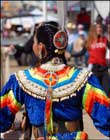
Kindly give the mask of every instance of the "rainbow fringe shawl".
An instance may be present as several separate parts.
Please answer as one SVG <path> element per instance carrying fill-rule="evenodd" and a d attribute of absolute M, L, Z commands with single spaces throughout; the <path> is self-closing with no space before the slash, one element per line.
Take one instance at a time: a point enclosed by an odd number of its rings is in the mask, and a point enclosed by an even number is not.
<path fill-rule="evenodd" d="M 52 135 L 53 131 L 53 120 L 52 107 L 52 88 L 48 88 L 47 93 L 46 99 L 45 110 L 45 116 L 44 120 L 45 118 L 44 123 L 45 121 L 44 128 L 44 134 L 45 140 L 47 135 Z"/>

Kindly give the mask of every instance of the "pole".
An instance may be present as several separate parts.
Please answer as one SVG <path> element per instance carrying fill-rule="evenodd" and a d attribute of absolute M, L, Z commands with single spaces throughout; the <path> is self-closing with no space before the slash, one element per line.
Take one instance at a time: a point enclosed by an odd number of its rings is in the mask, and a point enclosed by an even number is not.
<path fill-rule="evenodd" d="M 43 0 L 43 11 L 44 21 L 47 21 L 47 6 L 45 5 L 47 5 L 45 0 L 44 2 Z"/>
<path fill-rule="evenodd" d="M 63 28 L 65 25 L 65 24 L 67 16 L 67 1 L 57 1 L 58 13 L 59 23 Z"/>
<path fill-rule="evenodd" d="M 95 13 L 94 1 L 91 1 L 91 22 L 93 25 L 94 21 L 94 11 Z"/>

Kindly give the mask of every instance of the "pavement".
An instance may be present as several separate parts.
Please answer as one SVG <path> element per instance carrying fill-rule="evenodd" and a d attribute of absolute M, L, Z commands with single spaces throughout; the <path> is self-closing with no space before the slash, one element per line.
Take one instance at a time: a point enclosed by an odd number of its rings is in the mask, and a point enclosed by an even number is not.
<path fill-rule="evenodd" d="M 97 140 L 95 139 L 100 140 L 110 140 L 110 139 L 105 136 L 102 134 L 97 130 L 96 129 L 93 125 L 93 123 L 89 116 L 88 115 L 85 111 L 83 111 L 83 115 L 84 127 L 84 131 L 86 131 L 88 133 L 89 137 L 90 140 Z M 10 130 L 6 132 L 1 134 L 1 138 L 4 138 L 6 140 L 22 140 L 23 138 L 23 134 L 20 130 L 12 131 L 14 130 Z M 22 69 L 26 69 L 28 67 L 22 66 L 23 67 L 18 66 L 15 60 L 13 59 L 11 59 L 10 64 L 10 74 L 14 72 Z M 20 122 L 22 118 L 22 110 L 20 110 L 16 115 L 16 120 L 15 118 L 16 126 L 18 127 Z M 32 134 L 32 140 L 34 139 Z"/>

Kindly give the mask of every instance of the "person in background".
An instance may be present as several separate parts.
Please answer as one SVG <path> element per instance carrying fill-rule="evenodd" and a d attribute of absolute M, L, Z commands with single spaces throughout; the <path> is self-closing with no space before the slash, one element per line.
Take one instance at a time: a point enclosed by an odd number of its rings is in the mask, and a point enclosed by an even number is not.
<path fill-rule="evenodd" d="M 13 53 L 14 57 L 20 67 L 22 65 L 30 66 L 34 66 L 38 60 L 38 59 L 35 55 L 32 49 L 33 43 L 33 36 L 31 36 L 24 45 L 20 46 L 22 45 L 14 45 L 12 44 L 9 46 L 12 50 L 13 52 L 15 49 L 15 52 Z"/>
<path fill-rule="evenodd" d="M 70 54 L 72 50 L 72 45 L 76 40 L 78 36 L 77 33 L 76 29 L 76 25 L 74 23 L 70 22 L 68 22 L 66 26 L 68 38 L 68 43 L 67 50 Z"/>
<path fill-rule="evenodd" d="M 102 24 L 103 23 L 103 19 L 101 15 L 99 13 L 96 18 L 96 23 L 101 23 Z"/>
<path fill-rule="evenodd" d="M 71 22 L 68 22 L 66 26 L 68 37 L 68 45 L 70 45 L 76 40 L 77 36 L 75 33 L 76 33 L 76 24 Z"/>
<path fill-rule="evenodd" d="M 106 32 L 107 30 L 106 25 L 105 25 L 103 17 L 99 14 L 98 14 L 96 18 L 96 24 L 102 24 L 103 32 Z"/>
<path fill-rule="evenodd" d="M 83 25 L 82 24 L 78 24 L 80 25 L 77 25 L 77 32 L 80 33 L 78 32 L 83 31 L 84 37 L 87 38 L 87 32 L 85 30 Z"/>
<path fill-rule="evenodd" d="M 72 65 L 75 64 L 73 65 L 78 66 L 80 65 L 78 63 L 82 61 L 77 61 L 81 58 L 80 57 L 84 56 L 84 60 L 86 60 L 84 62 L 87 67 L 88 51 L 87 53 L 85 46 L 84 48 L 87 37 L 87 34 L 85 30 L 84 31 L 84 26 L 81 24 L 80 24 L 75 28 L 77 29 L 76 32 L 76 37 L 74 41 L 71 45 L 71 50 L 69 51 L 67 46 L 67 49 L 65 55 L 66 59 L 69 61 L 71 61 Z M 82 64 L 83 63 L 80 64 L 81 66 Z"/>
<path fill-rule="evenodd" d="M 36 28 L 37 24 L 36 24 L 33 29 L 32 32 L 32 33 L 25 43 L 23 44 L 15 44 L 17 45 L 10 44 L 9 49 L 11 49 L 11 53 L 12 53 L 14 57 L 17 62 L 18 65 L 21 66 L 23 65 L 28 66 L 34 66 L 38 61 L 38 57 L 36 57 L 32 49 L 33 43 L 33 35 Z"/>
<path fill-rule="evenodd" d="M 76 41 L 78 37 L 76 24 L 71 22 L 68 22 L 66 26 L 66 29 L 68 37 L 68 44 L 66 50 L 65 56 L 67 60 L 70 60 L 67 62 L 72 61 L 71 59 L 70 61 L 71 57 L 71 53 L 73 49 L 73 45 L 75 41 Z"/>
<path fill-rule="evenodd" d="M 77 18 L 76 22 L 77 20 L 77 25 L 82 24 L 84 26 L 84 30 L 88 31 L 91 23 L 90 15 L 88 14 L 85 7 L 82 7 L 79 14 L 78 13 Z"/>
<path fill-rule="evenodd" d="M 83 42 L 86 42 L 88 34 L 89 33 L 85 30 L 83 25 L 81 24 L 80 23 L 77 27 L 78 37 L 80 33 L 82 34 L 83 38 L 85 41 Z M 79 56 L 77 57 L 84 56 L 85 62 L 85 66 L 89 65 L 87 64 L 88 58 L 88 51 L 86 51 L 86 47 L 82 47 L 84 48 L 80 51 L 82 52 L 79 52 L 76 56 L 76 57 Z M 84 46 L 85 46 L 85 45 L 84 44 Z"/>
<path fill-rule="evenodd" d="M 105 20 L 106 27 L 109 23 L 110 21 L 110 10 L 108 14 L 108 15 Z"/>
<path fill-rule="evenodd" d="M 108 68 L 106 58 L 106 49 L 107 47 L 110 48 L 110 44 L 109 46 L 107 38 L 104 36 L 103 32 L 103 29 L 102 24 L 98 23 L 95 23 L 97 24 L 91 26 L 88 37 L 87 42 L 87 49 L 89 54 L 88 63 L 88 69 L 91 69 L 95 75 L 96 75 L 100 82 L 103 88 L 107 95 L 109 95 L 110 94 L 109 87 L 109 81 Z"/>
<path fill-rule="evenodd" d="M 35 128 L 34 132 L 35 139 L 38 140 L 39 137 L 38 132 L 38 128 L 43 126 L 44 130 L 44 134 L 41 139 L 48 139 L 54 140 L 56 139 L 61 140 L 65 140 L 80 139 L 87 140 L 88 136 L 86 132 L 80 130 L 79 123 L 82 116 L 83 107 L 90 116 L 93 121 L 95 127 L 102 133 L 106 136 L 110 138 L 110 101 L 106 94 L 102 88 L 98 80 L 92 72 L 85 69 L 78 69 L 74 67 L 71 67 L 66 64 L 65 56 L 65 51 L 67 46 L 68 38 L 65 29 L 55 22 L 51 21 L 52 22 L 44 22 L 38 25 L 34 37 L 34 41 L 33 50 L 35 55 L 39 57 L 39 63 L 36 64 L 36 66 L 25 70 L 19 71 L 11 75 L 5 86 L 3 88 L 0 95 L 1 100 L 0 105 L 0 132 L 4 132 L 10 129 L 14 120 L 16 114 L 24 103 L 29 120 L 30 124 Z M 60 122 L 64 122 L 63 123 L 67 131 L 62 132 L 64 128 L 60 132 Z"/>
<path fill-rule="evenodd" d="M 82 54 L 78 55 L 74 55 L 77 54 L 78 54 L 84 50 L 86 41 L 85 32 L 83 31 L 79 31 L 78 33 L 78 37 L 74 44 L 72 45 L 74 45 L 73 48 L 72 53 L 71 51 L 73 58 L 74 56 L 75 62 L 75 66 L 79 67 L 77 66 L 83 66 L 83 65 L 85 62 L 84 58 L 84 54 L 80 55 Z"/>

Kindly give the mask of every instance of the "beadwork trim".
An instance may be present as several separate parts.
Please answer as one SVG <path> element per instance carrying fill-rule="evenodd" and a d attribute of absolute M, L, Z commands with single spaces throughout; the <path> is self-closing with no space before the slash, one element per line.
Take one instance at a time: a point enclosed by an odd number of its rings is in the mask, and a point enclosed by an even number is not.
<path fill-rule="evenodd" d="M 43 64 L 42 63 L 41 68 L 45 70 L 54 71 L 58 71 L 63 69 L 66 65 L 64 64 L 56 65 L 52 65 L 49 63 L 45 64 L 47 65 Z"/>
<path fill-rule="evenodd" d="M 53 90 L 53 94 L 52 99 L 54 102 L 57 102 L 65 100 L 70 98 L 74 96 L 76 96 L 76 92 L 80 90 L 85 84 L 92 73 L 93 72 L 88 71 L 87 69 L 85 69 L 81 70 L 81 71 L 73 82 L 66 85 L 60 87 Z M 46 91 L 45 87 L 40 86 L 40 85 L 29 80 L 27 78 L 24 72 L 25 71 L 18 71 L 20 72 L 16 72 L 15 75 L 21 88 L 28 94 L 34 97 L 35 98 L 41 99 L 44 100 L 46 99 Z"/>

